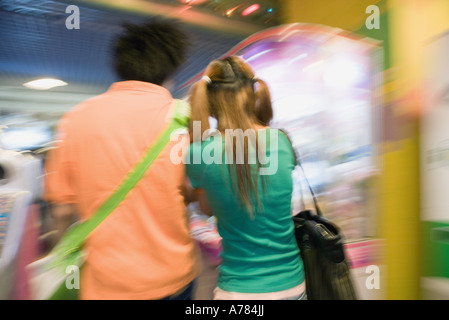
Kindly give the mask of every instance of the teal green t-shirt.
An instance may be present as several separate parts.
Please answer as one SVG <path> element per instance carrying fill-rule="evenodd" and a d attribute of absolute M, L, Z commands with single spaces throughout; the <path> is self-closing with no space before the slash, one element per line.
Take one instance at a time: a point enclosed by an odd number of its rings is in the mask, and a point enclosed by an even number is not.
<path fill-rule="evenodd" d="M 253 208 L 253 216 L 239 203 L 237 192 L 233 186 L 226 159 L 226 153 L 224 147 L 224 139 L 219 135 L 214 136 L 205 141 L 191 144 L 186 159 L 186 171 L 193 187 L 204 189 L 217 220 L 217 228 L 222 240 L 221 264 L 219 270 L 218 287 L 222 290 L 245 293 L 264 293 L 285 290 L 300 284 L 304 281 L 303 263 L 300 257 L 294 234 L 294 227 L 291 214 L 291 198 L 293 187 L 292 174 L 295 164 L 293 150 L 286 136 L 277 129 L 259 130 L 259 141 L 266 141 L 266 149 L 258 154 L 266 156 L 259 158 L 262 165 L 258 170 L 255 164 L 252 169 L 260 171 L 258 184 L 259 204 Z"/>

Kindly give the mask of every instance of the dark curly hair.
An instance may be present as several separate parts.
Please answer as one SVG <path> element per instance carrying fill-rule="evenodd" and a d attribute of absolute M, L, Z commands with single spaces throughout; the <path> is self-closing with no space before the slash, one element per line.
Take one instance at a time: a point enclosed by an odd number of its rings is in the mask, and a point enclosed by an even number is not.
<path fill-rule="evenodd" d="M 119 76 L 123 80 L 135 80 L 148 82 L 160 85 L 185 61 L 187 49 L 190 45 L 188 35 L 181 26 L 179 21 L 171 19 L 154 18 L 141 25 L 133 24 L 126 21 L 123 26 L 127 32 L 118 38 L 115 48 L 115 69 Z"/>

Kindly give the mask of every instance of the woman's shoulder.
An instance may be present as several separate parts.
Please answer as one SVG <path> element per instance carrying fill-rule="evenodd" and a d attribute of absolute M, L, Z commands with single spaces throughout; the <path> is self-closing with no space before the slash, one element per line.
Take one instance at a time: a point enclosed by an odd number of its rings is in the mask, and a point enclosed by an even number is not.
<path fill-rule="evenodd" d="M 291 145 L 292 143 L 290 138 L 286 130 L 282 129 L 269 127 L 265 130 L 265 134 L 266 134 L 268 139 L 272 139 L 274 138 L 281 142 L 283 144 Z"/>

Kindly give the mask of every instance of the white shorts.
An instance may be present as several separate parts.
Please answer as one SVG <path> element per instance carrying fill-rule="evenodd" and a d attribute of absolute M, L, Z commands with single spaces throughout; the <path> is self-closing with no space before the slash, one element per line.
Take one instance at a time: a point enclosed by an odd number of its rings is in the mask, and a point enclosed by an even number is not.
<path fill-rule="evenodd" d="M 305 295 L 305 282 L 302 282 L 301 284 L 292 288 L 285 290 L 275 292 L 261 293 L 245 293 L 233 292 L 225 291 L 217 287 L 214 290 L 214 300 L 287 300 L 298 300 L 302 299 Z"/>

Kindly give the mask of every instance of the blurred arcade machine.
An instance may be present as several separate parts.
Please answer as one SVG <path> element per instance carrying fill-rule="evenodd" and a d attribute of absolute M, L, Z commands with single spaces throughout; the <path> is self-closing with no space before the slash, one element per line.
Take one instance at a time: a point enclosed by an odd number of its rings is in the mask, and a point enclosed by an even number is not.
<path fill-rule="evenodd" d="M 42 165 L 41 161 L 30 153 L 5 149 L 0 148 L 0 300 L 22 300 L 29 299 L 28 288 L 28 279 L 25 266 L 36 258 L 38 251 L 38 234 L 39 212 L 35 202 L 41 193 L 41 187 Z"/>
<path fill-rule="evenodd" d="M 375 265 L 379 267 L 382 241 L 377 238 L 379 225 L 375 211 L 376 203 L 373 192 L 373 181 L 378 172 L 375 145 L 380 129 L 377 122 L 379 118 L 382 57 L 378 43 L 369 39 L 359 38 L 342 30 L 319 25 L 294 23 L 267 29 L 249 37 L 223 56 L 238 55 L 251 65 L 257 76 L 268 83 L 272 96 L 274 116 L 271 126 L 286 130 L 292 139 L 294 145 L 301 157 L 307 178 L 318 195 L 320 204 L 326 216 L 339 225 L 345 238 L 347 251 L 352 267 L 360 299 L 383 299 L 383 291 L 366 285 L 368 275 L 366 266 Z M 294 175 L 294 191 L 293 208 L 297 211 L 302 187 L 306 203 L 311 203 L 304 178 L 297 169 Z M 185 85 L 189 85 L 201 78 L 201 73 Z"/>

